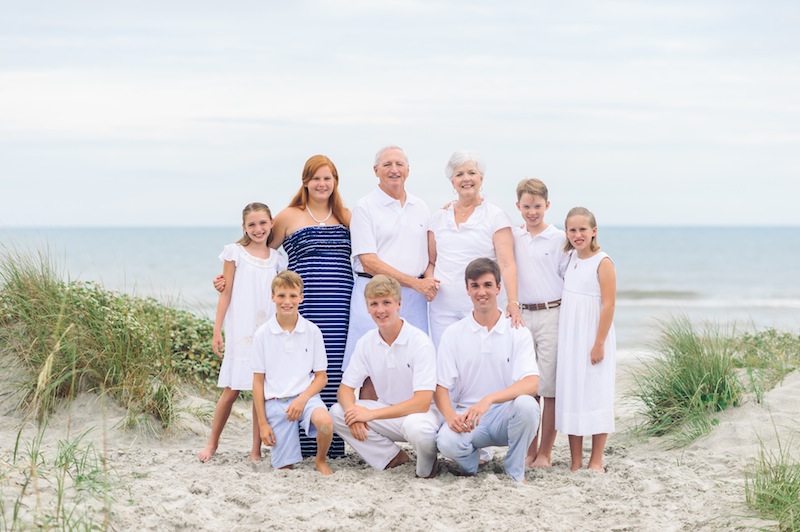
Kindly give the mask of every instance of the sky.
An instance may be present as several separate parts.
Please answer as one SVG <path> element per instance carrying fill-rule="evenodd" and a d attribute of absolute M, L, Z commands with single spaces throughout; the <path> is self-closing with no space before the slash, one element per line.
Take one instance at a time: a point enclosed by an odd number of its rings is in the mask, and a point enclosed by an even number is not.
<path fill-rule="evenodd" d="M 322 152 L 337 164 L 344 203 L 351 207 L 378 184 L 372 169 L 375 152 L 389 143 L 405 147 L 411 170 L 406 188 L 435 210 L 455 196 L 443 170 L 450 155 L 459 148 L 478 151 L 487 163 L 483 194 L 517 220 L 515 186 L 522 178 L 539 177 L 550 189 L 549 221 L 561 227 L 568 208 L 582 204 L 596 213 L 598 224 L 638 226 L 800 226 L 800 4 L 795 1 L 475 1 L 471 0 L 213 1 L 0 1 L 0 227 L 141 226 L 239 226 L 243 205 L 260 200 L 279 212 L 298 189 L 305 159 Z"/>

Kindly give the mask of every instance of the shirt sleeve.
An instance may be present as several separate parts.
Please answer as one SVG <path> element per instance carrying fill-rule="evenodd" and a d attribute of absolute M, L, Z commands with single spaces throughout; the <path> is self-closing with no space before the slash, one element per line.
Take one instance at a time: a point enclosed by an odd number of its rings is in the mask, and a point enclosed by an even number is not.
<path fill-rule="evenodd" d="M 219 256 L 219 260 L 224 262 L 225 261 L 237 262 L 239 256 L 238 253 L 238 249 L 236 244 L 228 244 L 224 246 L 223 250 Z"/>
<path fill-rule="evenodd" d="M 272 250 L 272 252 L 277 254 L 276 259 L 276 268 L 278 273 L 282 272 L 288 268 L 288 260 L 286 256 L 282 253 L 276 250 Z"/>
<path fill-rule="evenodd" d="M 313 345 L 313 365 L 312 367 L 314 372 L 327 370 L 327 357 L 322 334 L 320 330 L 317 326 L 312 324 L 313 326 L 313 334 L 314 338 Z"/>
<path fill-rule="evenodd" d="M 514 360 L 512 370 L 512 379 L 517 382 L 525 377 L 539 374 L 535 356 L 535 351 L 532 337 L 530 331 L 527 327 L 521 327 L 517 329 L 512 328 L 510 329 L 514 335 L 514 347 L 513 354 Z"/>
<path fill-rule="evenodd" d="M 413 391 L 435 391 L 436 385 L 436 356 L 435 349 L 430 339 L 422 334 L 420 334 L 412 347 L 414 353 L 413 364 L 413 379 L 412 381 Z"/>
<path fill-rule="evenodd" d="M 507 228 L 511 228 L 512 226 L 510 219 L 506 213 L 501 209 L 497 207 L 492 205 L 491 214 L 490 220 L 492 229 L 492 234 L 502 229 Z"/>
<path fill-rule="evenodd" d="M 253 339 L 253 354 L 251 360 L 251 366 L 254 373 L 266 374 L 266 365 L 265 361 L 266 345 L 266 336 L 261 328 L 267 325 L 259 328 L 256 332 Z"/>
<path fill-rule="evenodd" d="M 366 363 L 365 344 L 367 334 L 358 341 L 354 350 L 350 361 L 343 374 L 341 382 L 347 386 L 355 389 L 361 386 L 366 378 L 369 377 L 369 371 Z"/>
<path fill-rule="evenodd" d="M 377 253 L 377 242 L 374 225 L 371 219 L 366 198 L 362 199 L 353 210 L 350 226 L 352 253 L 354 256 Z"/>
<path fill-rule="evenodd" d="M 445 330 L 442 336 L 436 356 L 436 379 L 437 385 L 452 391 L 458 374 L 455 362 L 455 338 L 452 338 L 453 334 L 447 334 L 452 332 L 457 328 L 451 327 Z M 452 396 L 450 400 L 455 400 Z"/>

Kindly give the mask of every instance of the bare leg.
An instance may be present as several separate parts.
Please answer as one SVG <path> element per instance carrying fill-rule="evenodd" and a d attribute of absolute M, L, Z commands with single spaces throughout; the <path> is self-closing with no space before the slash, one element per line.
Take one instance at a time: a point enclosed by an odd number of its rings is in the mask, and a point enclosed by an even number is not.
<path fill-rule="evenodd" d="M 326 461 L 326 456 L 331 444 L 333 433 L 332 421 L 328 412 L 323 408 L 318 408 L 312 412 L 311 421 L 317 430 L 317 453 L 314 460 L 315 464 L 315 469 L 324 475 L 332 475 L 333 473 Z"/>
<path fill-rule="evenodd" d="M 253 439 L 251 453 L 250 457 L 251 461 L 259 461 L 262 459 L 261 452 L 261 445 L 260 432 L 255 407 L 255 403 L 252 410 L 253 428 Z"/>
<path fill-rule="evenodd" d="M 528 449 L 526 458 L 525 463 L 526 467 L 530 468 L 534 466 L 534 462 L 537 456 L 538 452 L 539 430 L 538 426 L 533 439 Z M 541 404 L 540 397 L 538 396 L 534 396 L 535 401 L 536 399 L 537 404 Z M 544 416 L 544 412 L 542 415 Z"/>
<path fill-rule="evenodd" d="M 400 450 L 398 453 L 390 462 L 384 469 L 390 469 L 401 465 L 411 460 L 410 458 L 404 450 Z"/>
<path fill-rule="evenodd" d="M 583 436 L 568 435 L 571 459 L 570 471 L 574 472 L 582 468 L 582 460 L 583 440 Z"/>
<path fill-rule="evenodd" d="M 547 468 L 551 467 L 551 454 L 555 441 L 556 436 L 555 423 L 555 398 L 546 397 L 543 402 L 544 406 L 542 417 L 541 440 L 538 453 L 531 467 L 540 468 Z"/>
<path fill-rule="evenodd" d="M 588 467 L 590 469 L 601 473 L 605 472 L 603 466 L 603 455 L 608 435 L 606 432 L 601 434 L 596 434 L 592 436 L 592 449 Z"/>
<path fill-rule="evenodd" d="M 367 378 L 362 385 L 359 392 L 359 399 L 370 400 L 377 400 L 378 398 L 373 384 L 370 378 Z"/>
<path fill-rule="evenodd" d="M 202 463 L 209 461 L 217 449 L 222 431 L 229 417 L 233 405 L 240 391 L 226 387 L 219 399 L 216 407 L 212 423 L 212 430 L 209 439 L 205 448 L 198 453 L 198 457 Z"/>

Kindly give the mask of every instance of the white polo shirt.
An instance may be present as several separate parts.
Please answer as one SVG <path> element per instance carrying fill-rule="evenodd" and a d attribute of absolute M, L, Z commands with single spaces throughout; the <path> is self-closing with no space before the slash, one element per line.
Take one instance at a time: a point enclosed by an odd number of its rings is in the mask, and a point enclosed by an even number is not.
<path fill-rule="evenodd" d="M 532 337 L 527 327 L 511 328 L 510 318 L 501 318 L 490 331 L 476 322 L 471 314 L 448 327 L 443 334 L 437 353 L 437 384 L 449 390 L 451 401 L 455 408 L 472 406 L 488 394 L 504 389 L 525 377 L 538 374 Z"/>
<path fill-rule="evenodd" d="M 484 199 L 465 223 L 456 226 L 452 204 L 446 209 L 435 212 L 431 217 L 429 230 L 433 233 L 436 243 L 436 260 L 434 276 L 441 281 L 435 300 L 435 304 L 447 308 L 472 308 L 472 304 L 466 292 L 464 276 L 466 267 L 472 260 L 483 257 L 497 261 L 493 238 L 497 231 L 512 226 L 506 213 Z"/>
<path fill-rule="evenodd" d="M 353 211 L 350 227 L 354 267 L 357 272 L 364 272 L 363 266 L 358 256 L 362 254 L 376 254 L 379 259 L 405 274 L 417 277 L 424 273 L 428 263 L 427 235 L 429 214 L 428 206 L 419 198 L 407 193 L 404 205 L 384 192 L 379 187 L 357 202 Z"/>
<path fill-rule="evenodd" d="M 569 258 L 568 254 L 564 252 L 566 237 L 564 231 L 558 229 L 550 224 L 544 231 L 533 238 L 525 227 L 513 227 L 515 260 L 517 265 L 518 295 L 520 303 L 529 304 L 536 304 L 554 301 L 561 298 L 563 290 L 563 279 Z"/>
<path fill-rule="evenodd" d="M 315 324 L 300 316 L 293 332 L 284 331 L 277 322 L 277 318 L 273 317 L 257 330 L 254 336 L 254 350 L 252 365 L 254 373 L 265 373 L 264 391 L 265 399 L 292 397 L 305 391 L 313 380 L 315 371 L 325 371 L 327 367 L 327 358 L 322 333 Z"/>
<path fill-rule="evenodd" d="M 436 391 L 436 357 L 433 345 L 429 337 L 421 331 L 404 320 L 400 333 L 390 347 L 382 338 L 377 328 L 370 330 L 358 341 L 349 364 L 342 377 L 342 383 L 352 388 L 359 388 L 366 378 L 370 377 L 378 397 L 382 402 L 393 405 L 410 399 L 416 391 Z"/>

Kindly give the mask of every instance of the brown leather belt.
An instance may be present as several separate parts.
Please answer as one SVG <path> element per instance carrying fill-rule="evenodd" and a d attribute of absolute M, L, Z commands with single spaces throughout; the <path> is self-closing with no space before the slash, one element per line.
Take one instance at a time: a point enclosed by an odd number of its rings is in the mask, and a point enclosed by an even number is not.
<path fill-rule="evenodd" d="M 535 311 L 556 308 L 561 305 L 561 299 L 549 302 L 534 304 L 520 304 L 520 308 L 524 310 Z"/>

